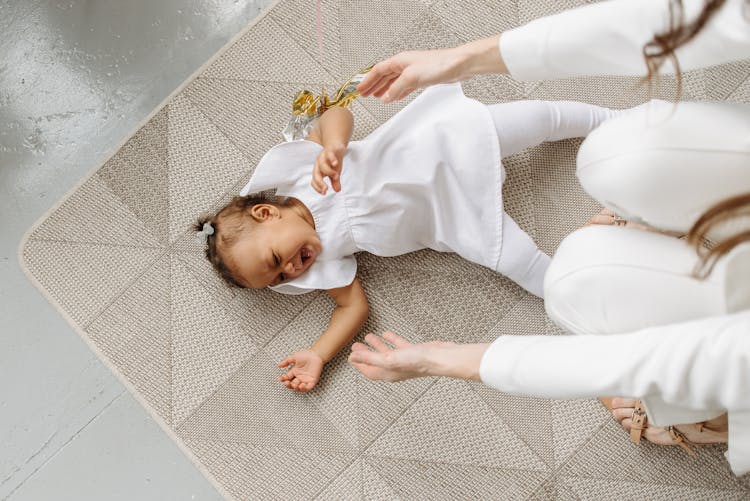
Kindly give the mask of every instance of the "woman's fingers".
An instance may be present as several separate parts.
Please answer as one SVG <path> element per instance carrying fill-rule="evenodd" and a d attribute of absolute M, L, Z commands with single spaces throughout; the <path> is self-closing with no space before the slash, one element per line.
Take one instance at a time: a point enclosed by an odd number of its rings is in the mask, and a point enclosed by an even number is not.
<path fill-rule="evenodd" d="M 366 343 L 370 345 L 373 349 L 380 353 L 384 353 L 392 351 L 390 347 L 383 342 L 379 337 L 369 332 L 365 337 Z"/>
<path fill-rule="evenodd" d="M 393 76 L 381 79 L 377 86 L 372 91 L 371 95 L 377 98 L 381 98 L 384 93 L 389 90 L 392 84 L 398 77 L 398 75 L 393 75 Z"/>
<path fill-rule="evenodd" d="M 382 335 L 384 339 L 398 348 L 408 347 L 413 344 L 391 331 L 387 331 Z"/>
<path fill-rule="evenodd" d="M 383 357 L 380 353 L 376 353 L 366 349 L 364 350 L 360 350 L 350 353 L 348 360 L 353 363 L 374 366 L 382 366 L 383 361 Z"/>
<path fill-rule="evenodd" d="M 351 349 L 353 351 L 369 350 L 369 348 L 363 344 L 358 342 L 356 342 L 352 344 Z"/>
<path fill-rule="evenodd" d="M 416 80 L 411 72 L 404 71 L 403 73 L 396 78 L 382 98 L 383 102 L 388 103 L 399 100 L 411 93 L 418 87 Z"/>
<path fill-rule="evenodd" d="M 293 363 L 294 363 L 294 359 L 291 357 L 287 357 L 278 364 L 278 367 L 283 368 Z"/>
<path fill-rule="evenodd" d="M 366 97 L 372 94 L 372 89 L 384 78 L 390 78 L 397 73 L 390 58 L 376 64 L 357 87 L 358 92 L 363 96 Z"/>

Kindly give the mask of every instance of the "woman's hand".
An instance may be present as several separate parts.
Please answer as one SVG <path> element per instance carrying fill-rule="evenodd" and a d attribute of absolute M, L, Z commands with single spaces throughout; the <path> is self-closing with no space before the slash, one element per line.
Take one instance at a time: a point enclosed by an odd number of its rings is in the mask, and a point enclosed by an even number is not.
<path fill-rule="evenodd" d="M 346 150 L 346 146 L 342 144 L 325 146 L 315 161 L 311 184 L 314 189 L 322 195 L 326 194 L 328 187 L 324 180 L 325 176 L 329 178 L 334 191 L 338 193 L 341 189 L 340 176 L 343 164 L 343 158 Z"/>
<path fill-rule="evenodd" d="M 356 89 L 364 97 L 372 95 L 387 103 L 402 99 L 417 89 L 435 84 L 462 81 L 481 73 L 502 73 L 508 72 L 499 50 L 499 35 L 484 39 L 470 42 L 455 48 L 420 51 L 409 51 L 400 53 L 376 64 Z"/>
<path fill-rule="evenodd" d="M 361 95 L 365 97 L 372 95 L 387 103 L 400 100 L 419 88 L 435 84 L 459 81 L 460 75 L 459 69 L 462 59 L 461 55 L 457 48 L 435 50 L 402 52 L 376 64 L 357 88 Z"/>
<path fill-rule="evenodd" d="M 396 348 L 392 348 L 372 333 L 365 335 L 366 344 L 354 343 L 348 361 L 367 378 L 394 382 L 418 377 L 433 376 L 443 376 L 473 380 L 479 380 L 479 368 L 482 356 L 490 344 L 458 344 L 450 342 L 435 341 L 417 344 L 413 344 L 392 332 L 385 332 L 382 337 Z"/>
<path fill-rule="evenodd" d="M 279 377 L 279 381 L 283 383 L 286 387 L 297 391 L 306 392 L 312 389 L 318 383 L 323 367 L 324 363 L 322 359 L 318 354 L 311 350 L 307 349 L 294 353 L 279 363 L 279 368 L 284 368 L 294 364 L 285 374 Z"/>
<path fill-rule="evenodd" d="M 434 375 L 433 361 L 435 348 L 452 346 L 454 343 L 436 342 L 413 344 L 392 332 L 385 332 L 382 336 L 385 340 L 394 345 L 395 349 L 391 348 L 379 337 L 371 333 L 365 336 L 366 345 L 361 343 L 354 343 L 348 361 L 367 378 L 394 382 L 419 377 Z"/>

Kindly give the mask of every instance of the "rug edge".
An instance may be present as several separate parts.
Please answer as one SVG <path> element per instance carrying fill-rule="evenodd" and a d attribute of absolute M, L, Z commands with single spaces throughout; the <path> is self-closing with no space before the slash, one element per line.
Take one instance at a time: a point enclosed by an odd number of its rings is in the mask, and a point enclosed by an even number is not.
<path fill-rule="evenodd" d="M 121 140 L 103 155 L 103 160 L 90 170 L 55 203 L 38 218 L 23 235 L 16 250 L 16 255 L 19 267 L 29 281 L 53 307 L 103 364 L 128 391 L 178 448 L 203 475 L 223 498 L 232 500 L 236 499 L 199 459 L 153 407 L 138 391 L 108 358 L 79 325 L 62 307 L 59 303 L 42 285 L 29 268 L 24 258 L 24 251 L 29 243 L 34 232 L 104 166 L 129 141 L 155 116 L 212 64 L 261 21 L 266 18 L 273 9 L 285 0 L 274 0 L 264 9 L 214 54 L 183 81 Z"/>

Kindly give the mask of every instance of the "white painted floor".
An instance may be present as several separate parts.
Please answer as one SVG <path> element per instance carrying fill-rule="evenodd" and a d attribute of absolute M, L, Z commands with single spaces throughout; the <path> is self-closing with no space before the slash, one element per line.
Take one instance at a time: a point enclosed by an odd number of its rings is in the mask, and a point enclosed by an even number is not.
<path fill-rule="evenodd" d="M 103 163 L 112 150 L 172 91 L 265 8 L 272 0 L 0 0 L 0 500 L 220 500 L 218 493 L 28 281 L 19 267 L 16 251 L 26 230 L 89 172 Z"/>

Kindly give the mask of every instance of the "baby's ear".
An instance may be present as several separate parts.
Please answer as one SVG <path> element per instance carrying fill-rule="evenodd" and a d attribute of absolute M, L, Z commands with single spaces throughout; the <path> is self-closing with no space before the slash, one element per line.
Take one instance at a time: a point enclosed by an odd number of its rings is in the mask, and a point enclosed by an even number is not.
<path fill-rule="evenodd" d="M 275 206 L 270 204 L 255 204 L 250 210 L 250 214 L 257 222 L 261 222 L 269 220 L 274 218 L 279 217 L 280 213 L 279 209 Z"/>

